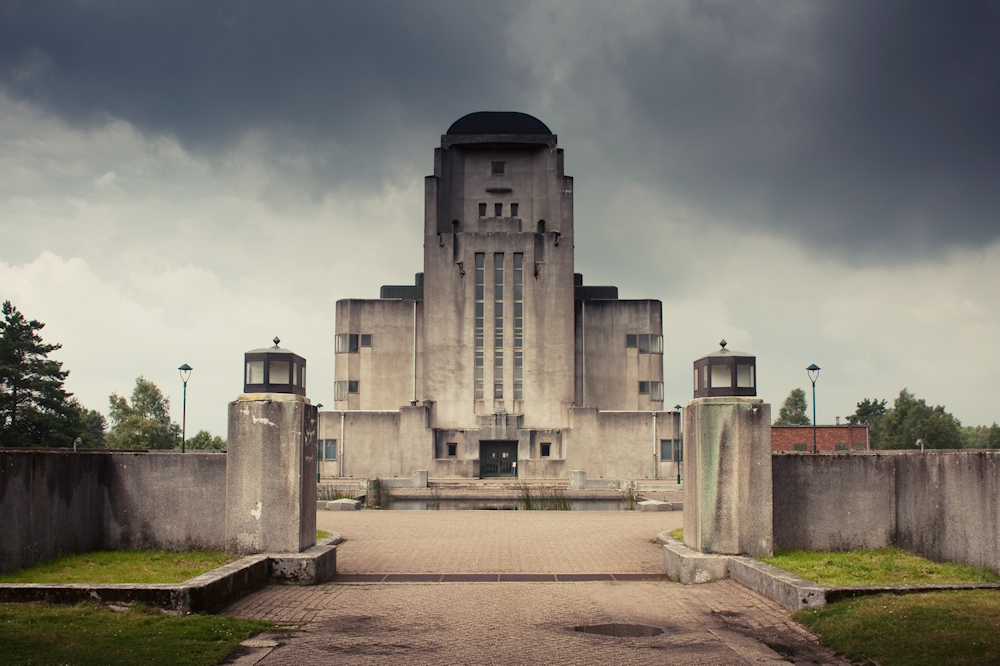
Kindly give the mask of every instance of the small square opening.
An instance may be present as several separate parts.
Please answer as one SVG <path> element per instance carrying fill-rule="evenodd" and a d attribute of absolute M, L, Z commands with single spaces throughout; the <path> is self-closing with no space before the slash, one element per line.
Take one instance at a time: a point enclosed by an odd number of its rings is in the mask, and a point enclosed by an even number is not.
<path fill-rule="evenodd" d="M 453 442 L 449 442 L 447 445 L 447 457 L 457 457 L 457 443 Z"/>
<path fill-rule="evenodd" d="M 540 443 L 540 457 L 551 457 L 551 443 Z"/>

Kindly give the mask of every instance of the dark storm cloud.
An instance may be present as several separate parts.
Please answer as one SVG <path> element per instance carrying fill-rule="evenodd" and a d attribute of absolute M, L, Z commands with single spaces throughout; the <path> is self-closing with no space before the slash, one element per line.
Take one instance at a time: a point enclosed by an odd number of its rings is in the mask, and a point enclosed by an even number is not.
<path fill-rule="evenodd" d="M 187 148 L 210 154 L 225 149 L 250 130 L 263 130 L 269 147 L 279 152 L 303 151 L 319 161 L 330 160 L 326 167 L 378 181 L 380 161 L 406 154 L 400 138 L 419 128 L 440 134 L 455 117 L 477 109 L 483 100 L 508 100 L 518 73 L 504 63 L 502 44 L 488 38 L 499 34 L 507 20 L 507 2 L 478 6 L 462 3 L 399 3 L 257 2 L 219 3 L 195 2 L 135 3 L 5 3 L 0 10 L 0 81 L 9 92 L 35 101 L 75 124 L 103 123 L 109 116 L 127 120 L 143 131 L 174 134 Z"/>
<path fill-rule="evenodd" d="M 788 233 L 849 252 L 922 253 L 992 241 L 1000 232 L 1000 2 L 876 2 L 832 1 L 811 3 L 725 2 L 627 4 L 613 10 L 573 3 L 158 3 L 0 4 L 0 85 L 80 125 L 121 117 L 145 131 L 174 133 L 190 150 L 219 154 L 249 131 L 260 132 L 273 160 L 289 173 L 287 185 L 322 190 L 338 179 L 377 184 L 399 164 L 429 165 L 428 150 L 452 120 L 469 111 L 498 107 L 535 112 L 543 97 L 551 110 L 543 119 L 572 151 L 586 138 L 600 159 L 573 162 L 572 171 L 612 188 L 626 181 L 640 181 L 680 204 L 729 222 Z M 547 18 L 552 23 L 525 40 L 532 25 Z"/>
<path fill-rule="evenodd" d="M 1000 9 L 999 3 L 888 3 L 884 2 L 746 3 L 699 3 L 689 10 L 668 10 L 646 19 L 660 21 L 655 39 L 627 41 L 612 33 L 574 73 L 573 86 L 590 89 L 595 99 L 613 99 L 611 95 L 598 96 L 596 88 L 611 80 L 629 100 L 619 123 L 637 129 L 621 147 L 652 165 L 645 179 L 688 204 L 694 203 L 721 217 L 776 227 L 779 231 L 853 250 L 932 252 L 942 246 L 979 244 L 1000 237 Z"/>

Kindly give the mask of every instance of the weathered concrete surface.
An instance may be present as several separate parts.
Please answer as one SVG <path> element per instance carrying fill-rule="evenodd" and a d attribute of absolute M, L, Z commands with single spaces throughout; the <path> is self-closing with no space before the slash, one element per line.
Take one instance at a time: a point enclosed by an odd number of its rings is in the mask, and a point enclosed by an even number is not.
<path fill-rule="evenodd" d="M 1000 571 L 1000 451 L 950 451 L 919 454 L 915 452 L 896 457 L 896 545 L 936 561 L 960 561 Z"/>
<path fill-rule="evenodd" d="M 10 571 L 49 559 L 58 553 L 78 553 L 104 548 L 221 549 L 225 510 L 224 489 L 226 455 L 222 453 L 194 453 L 89 451 L 76 453 L 65 450 L 0 450 L 0 525 L 4 534 L 0 540 L 0 572 Z"/>
<path fill-rule="evenodd" d="M 320 502 L 318 502 L 319 508 L 337 511 L 351 511 L 358 510 L 361 504 L 358 500 L 343 498 L 342 499 Z"/>
<path fill-rule="evenodd" d="M 643 511 L 670 511 L 674 509 L 672 503 L 655 500 L 645 500 L 637 503 L 636 506 L 636 510 Z"/>
<path fill-rule="evenodd" d="M 684 584 L 699 584 L 729 578 L 729 565 L 732 558 L 726 555 L 707 554 L 694 551 L 675 539 L 660 537 L 663 544 L 664 570 L 672 579 Z"/>
<path fill-rule="evenodd" d="M 883 547 L 894 543 L 896 534 L 896 464 L 900 457 L 893 455 L 849 455 L 775 454 L 772 459 L 774 544 L 776 548 L 830 551 Z"/>
<path fill-rule="evenodd" d="M 222 453 L 195 452 L 180 454 L 161 452 L 123 453 L 108 457 L 105 484 L 108 500 L 105 505 L 103 548 L 158 549 L 175 551 L 188 550 L 223 550 L 224 540 L 226 455 Z"/>
<path fill-rule="evenodd" d="M 75 553 L 98 549 L 103 543 L 103 522 L 106 493 L 104 487 L 106 472 L 106 455 L 99 453 L 73 453 L 69 451 L 0 451 L 0 572 L 8 572 L 48 559 L 60 552 Z"/>
<path fill-rule="evenodd" d="M 316 502 L 317 408 L 299 397 L 274 394 L 273 400 L 239 400 L 229 404 L 228 457 L 226 472 L 226 503 L 225 543 L 227 553 L 244 554 L 267 552 L 297 553 L 315 544 Z"/>
<path fill-rule="evenodd" d="M 729 575 L 732 579 L 773 600 L 791 611 L 797 611 L 809 608 L 819 608 L 826 604 L 826 587 L 805 579 L 752 558 L 744 557 L 732 557 L 729 566 Z"/>
<path fill-rule="evenodd" d="M 841 550 L 884 546 L 890 543 L 933 560 L 966 562 L 1000 571 L 1000 451 L 969 451 L 883 452 L 812 455 L 774 455 L 772 461 L 775 500 L 773 514 L 776 547 L 815 550 Z"/>
<path fill-rule="evenodd" d="M 684 541 L 686 546 L 699 552 L 723 554 L 771 554 L 773 549 L 772 532 L 772 490 L 770 436 L 770 406 L 758 398 L 722 397 L 693 399 L 684 410 L 685 427 L 684 444 Z"/>
<path fill-rule="evenodd" d="M 325 582 L 336 573 L 336 559 L 337 545 L 325 544 L 311 547 L 300 553 L 268 554 L 271 561 L 271 582 L 303 585 L 315 585 Z"/>

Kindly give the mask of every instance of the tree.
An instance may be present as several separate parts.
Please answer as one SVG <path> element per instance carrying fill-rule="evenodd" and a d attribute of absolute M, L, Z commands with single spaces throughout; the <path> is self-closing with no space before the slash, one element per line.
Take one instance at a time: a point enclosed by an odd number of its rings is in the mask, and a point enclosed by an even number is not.
<path fill-rule="evenodd" d="M 81 407 L 62 386 L 69 371 L 63 371 L 61 362 L 46 358 L 48 354 L 61 348 L 60 344 L 44 344 L 38 333 L 45 325 L 37 320 L 27 320 L 8 300 L 2 306 L 3 319 L 0 323 L 0 445 L 26 447 L 51 446 L 71 446 L 79 431 Z"/>
<path fill-rule="evenodd" d="M 781 406 L 778 417 L 773 424 L 776 426 L 805 425 L 810 425 L 811 421 L 806 414 L 807 406 L 805 390 L 797 388 L 792 390 Z"/>
<path fill-rule="evenodd" d="M 180 426 L 170 421 L 169 414 L 169 402 L 156 385 L 140 376 L 133 391 L 131 404 L 123 397 L 113 393 L 109 398 L 112 426 L 105 439 L 107 448 L 116 449 L 168 449 L 180 446 Z"/>
<path fill-rule="evenodd" d="M 882 419 L 878 438 L 874 443 L 875 447 L 881 449 L 913 449 L 918 439 L 922 439 L 926 448 L 949 449 L 962 448 L 963 434 L 960 421 L 946 411 L 943 406 L 929 407 L 923 399 L 916 399 L 914 395 L 904 388 L 895 401 L 894 406 Z"/>
<path fill-rule="evenodd" d="M 991 426 L 968 426 L 963 428 L 964 448 L 1000 448 L 1000 428 L 995 421 Z"/>
<path fill-rule="evenodd" d="M 877 443 L 881 433 L 881 425 L 884 417 L 888 410 L 886 406 L 887 402 L 885 399 L 879 400 L 871 400 L 866 398 L 856 404 L 856 413 L 847 417 L 848 422 L 854 425 L 860 425 L 867 426 L 869 430 L 868 435 L 869 441 L 874 448 L 878 448 Z"/>
<path fill-rule="evenodd" d="M 227 446 L 227 441 L 219 436 L 212 436 L 210 432 L 203 429 L 191 438 L 186 441 L 186 449 L 197 449 L 224 450 Z"/>

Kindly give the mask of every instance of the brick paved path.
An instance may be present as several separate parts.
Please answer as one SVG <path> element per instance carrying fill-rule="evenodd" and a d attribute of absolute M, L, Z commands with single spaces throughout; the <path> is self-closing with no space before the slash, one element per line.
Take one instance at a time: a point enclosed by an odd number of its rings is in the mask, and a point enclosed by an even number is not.
<path fill-rule="evenodd" d="M 283 664 L 702 664 L 845 664 L 825 650 L 781 608 L 730 580 L 687 587 L 669 582 L 468 583 L 328 584 L 313 587 L 271 586 L 231 606 L 226 613 L 293 624 L 302 628 L 269 653 L 246 654 L 239 663 L 267 666 Z M 680 525 L 681 513 L 550 512 L 363 512 L 347 513 L 319 512 L 320 528 L 340 532 L 347 540 L 338 551 L 339 573 L 508 572 L 563 573 L 608 573 L 662 571 L 661 549 L 650 542 L 657 533 Z M 628 638 L 579 633 L 572 628 L 609 623 L 643 624 L 665 630 L 658 636 Z"/>

